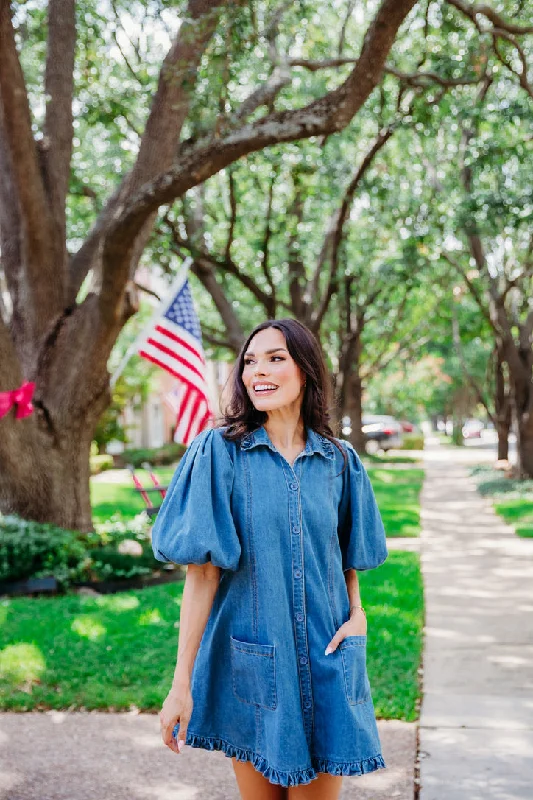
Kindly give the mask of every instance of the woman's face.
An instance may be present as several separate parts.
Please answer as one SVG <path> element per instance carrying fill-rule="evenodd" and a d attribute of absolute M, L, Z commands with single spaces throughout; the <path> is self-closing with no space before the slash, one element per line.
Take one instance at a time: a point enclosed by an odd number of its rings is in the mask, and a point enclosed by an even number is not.
<path fill-rule="evenodd" d="M 242 379 L 251 400 L 256 409 L 267 413 L 297 403 L 301 406 L 304 390 L 305 374 L 289 354 L 284 335 L 280 330 L 270 327 L 259 332 L 252 338 L 245 353 Z"/>

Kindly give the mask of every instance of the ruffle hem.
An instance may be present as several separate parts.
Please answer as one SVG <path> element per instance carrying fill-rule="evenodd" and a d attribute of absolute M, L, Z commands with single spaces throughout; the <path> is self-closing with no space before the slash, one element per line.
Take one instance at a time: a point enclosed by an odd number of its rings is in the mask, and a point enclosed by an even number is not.
<path fill-rule="evenodd" d="M 248 749 L 239 748 L 218 737 L 206 737 L 187 731 L 186 744 L 198 748 L 223 751 L 226 757 L 235 757 L 238 761 L 251 762 L 254 767 L 272 783 L 286 787 L 309 783 L 318 776 L 318 772 L 326 772 L 333 775 L 344 776 L 362 775 L 387 766 L 381 754 L 359 761 L 338 763 L 327 759 L 312 758 L 313 767 L 291 771 L 279 771 L 270 766 L 264 757 Z"/>

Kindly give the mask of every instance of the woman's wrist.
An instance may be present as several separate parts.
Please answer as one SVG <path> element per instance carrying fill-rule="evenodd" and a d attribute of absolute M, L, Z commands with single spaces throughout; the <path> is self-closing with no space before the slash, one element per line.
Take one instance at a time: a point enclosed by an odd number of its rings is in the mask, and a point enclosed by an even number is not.
<path fill-rule="evenodd" d="M 355 614 L 356 614 L 358 610 L 363 613 L 366 618 L 366 614 L 365 610 L 362 605 L 352 605 L 350 606 L 349 615 L 351 619 Z"/>

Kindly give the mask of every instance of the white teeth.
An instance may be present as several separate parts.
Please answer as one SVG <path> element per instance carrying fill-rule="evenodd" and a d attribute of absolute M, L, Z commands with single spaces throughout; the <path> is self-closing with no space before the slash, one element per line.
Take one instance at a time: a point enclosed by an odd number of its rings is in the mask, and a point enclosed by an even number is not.
<path fill-rule="evenodd" d="M 257 385 L 254 387 L 254 391 L 258 392 L 259 391 L 263 391 L 270 390 L 278 388 L 277 386 L 265 384 L 266 385 Z"/>

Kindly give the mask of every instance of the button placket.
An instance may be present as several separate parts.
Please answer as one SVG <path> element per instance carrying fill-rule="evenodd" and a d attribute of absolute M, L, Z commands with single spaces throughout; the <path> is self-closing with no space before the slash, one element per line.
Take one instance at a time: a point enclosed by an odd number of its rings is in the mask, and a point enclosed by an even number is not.
<path fill-rule="evenodd" d="M 292 563 L 293 590 L 294 627 L 296 639 L 296 650 L 304 726 L 307 740 L 311 743 L 313 723 L 313 708 L 306 621 L 305 580 L 303 537 L 300 535 L 303 529 L 300 498 L 300 485 L 294 468 L 297 459 L 305 454 L 301 452 L 295 461 L 293 467 L 286 461 L 283 465 L 286 475 L 289 492 L 289 504 L 290 516 L 289 520 Z"/>

